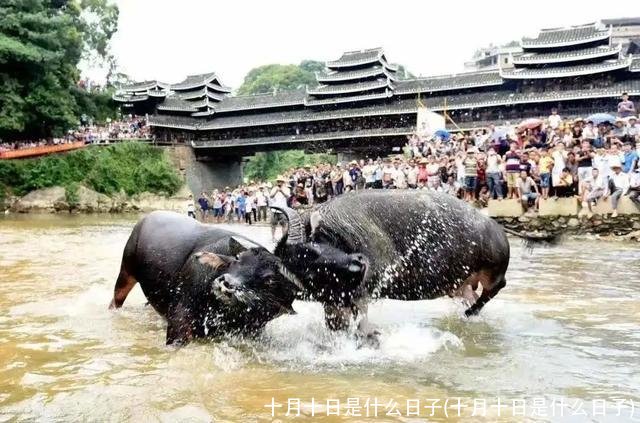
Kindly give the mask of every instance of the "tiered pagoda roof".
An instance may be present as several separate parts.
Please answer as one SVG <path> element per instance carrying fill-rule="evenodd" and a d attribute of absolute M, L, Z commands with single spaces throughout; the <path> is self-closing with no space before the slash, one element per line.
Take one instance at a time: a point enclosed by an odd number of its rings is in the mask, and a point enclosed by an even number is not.
<path fill-rule="evenodd" d="M 167 94 L 168 85 L 154 80 L 150 81 L 147 81 L 125 85 L 120 87 L 113 96 L 113 100 L 123 103 L 143 102 L 149 100 L 149 97 L 164 98 Z"/>
<path fill-rule="evenodd" d="M 594 23 L 573 27 L 541 30 L 536 38 L 523 38 L 521 44 L 524 52 L 515 56 L 513 60 L 513 68 L 500 68 L 500 76 L 505 79 L 536 79 L 573 77 L 615 71 L 628 68 L 631 63 L 630 58 L 621 56 L 621 45 L 611 45 L 611 28 L 604 28 L 599 24 Z"/>
<path fill-rule="evenodd" d="M 119 90 L 113 99 L 146 110 L 157 110 L 149 119 L 149 124 L 154 127 L 200 132 L 196 139 L 212 139 L 208 141 L 194 141 L 193 146 L 204 148 L 266 144 L 311 142 L 350 138 L 400 137 L 408 131 L 407 122 L 414 121 L 420 103 L 433 111 L 459 111 L 467 118 L 493 112 L 493 107 L 500 110 L 529 109 L 511 106 L 531 104 L 533 109 L 543 109 L 559 103 L 575 105 L 577 100 L 603 99 L 608 102 L 626 91 L 631 95 L 640 95 L 640 56 L 625 55 L 620 46 L 611 44 L 610 30 L 597 23 L 574 27 L 543 30 L 534 38 L 522 38 L 522 52 L 514 57 L 513 67 L 490 71 L 482 71 L 402 80 L 397 77 L 397 67 L 389 64 L 381 48 L 346 52 L 337 60 L 326 62 L 326 69 L 316 74 L 317 86 L 262 95 L 232 96 L 214 73 L 188 76 L 184 81 L 170 86 L 153 81 L 147 81 Z M 335 122 L 343 119 L 346 126 L 315 124 L 321 121 Z M 352 130 L 364 122 L 361 136 Z M 380 128 L 372 129 L 378 117 L 382 117 Z M 392 128 L 384 127 L 384 122 L 392 122 Z"/>
<path fill-rule="evenodd" d="M 609 39 L 611 35 L 611 28 L 602 29 L 598 27 L 596 23 L 582 25 L 565 28 L 559 28 L 545 29 L 541 30 L 537 37 L 533 38 L 523 38 L 521 44 L 524 49 L 545 49 L 578 45 Z"/>
<path fill-rule="evenodd" d="M 384 99 L 392 96 L 396 77 L 397 67 L 388 63 L 381 48 L 346 52 L 338 60 L 326 62 L 327 71 L 315 74 L 319 85 L 314 88 L 307 88 L 307 97 L 304 104 L 310 106 L 357 102 Z"/>
<path fill-rule="evenodd" d="M 617 58 L 621 51 L 621 44 L 613 46 L 605 45 L 568 51 L 559 51 L 544 53 L 524 53 L 513 57 L 513 63 L 517 65 L 542 64 L 569 62 L 578 60 L 593 59 L 604 59 Z"/>

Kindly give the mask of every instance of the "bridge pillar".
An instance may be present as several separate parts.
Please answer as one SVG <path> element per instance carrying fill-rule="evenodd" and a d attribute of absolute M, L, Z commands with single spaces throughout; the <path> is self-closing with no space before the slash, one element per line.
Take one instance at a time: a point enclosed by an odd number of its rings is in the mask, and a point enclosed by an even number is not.
<path fill-rule="evenodd" d="M 196 156 L 194 149 L 189 146 L 179 146 L 181 147 L 168 148 L 173 161 L 183 174 L 188 188 L 196 197 L 203 191 L 210 192 L 215 189 L 223 189 L 227 186 L 231 187 L 235 187 L 243 182 L 242 163 L 242 157 L 228 156 L 215 157 L 209 156 Z"/>
<path fill-rule="evenodd" d="M 242 161 L 241 157 L 234 158 L 230 157 L 225 157 L 217 159 L 194 160 L 191 166 L 186 169 L 186 176 L 187 184 L 191 191 L 198 194 L 203 191 L 210 192 L 215 189 L 223 190 L 226 186 L 233 188 L 243 183 Z"/>

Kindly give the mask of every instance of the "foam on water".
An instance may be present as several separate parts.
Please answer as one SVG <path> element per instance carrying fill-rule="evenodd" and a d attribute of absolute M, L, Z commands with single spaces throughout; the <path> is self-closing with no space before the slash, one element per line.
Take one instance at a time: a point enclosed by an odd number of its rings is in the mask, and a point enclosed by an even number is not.
<path fill-rule="evenodd" d="M 427 359 L 435 352 L 446 348 L 459 349 L 464 348 L 462 341 L 452 333 L 421 325 L 414 320 L 398 319 L 391 321 L 385 319 L 382 303 L 371 307 L 369 311 L 369 321 L 382 333 L 379 337 L 380 345 L 378 349 L 363 344 L 351 333 L 330 331 L 325 325 L 322 308 L 319 304 L 296 302 L 295 307 L 298 314 L 277 319 L 268 324 L 264 334 L 258 342 L 263 346 L 257 353 L 261 360 L 276 362 L 297 367 L 313 368 L 340 367 L 368 363 L 415 362 Z"/>

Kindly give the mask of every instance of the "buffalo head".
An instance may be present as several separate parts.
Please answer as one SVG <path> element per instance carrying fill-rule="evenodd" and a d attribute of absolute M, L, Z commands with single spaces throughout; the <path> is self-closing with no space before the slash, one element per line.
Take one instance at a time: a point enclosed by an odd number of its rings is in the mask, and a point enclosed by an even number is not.
<path fill-rule="evenodd" d="M 247 249 L 243 249 L 234 256 L 217 254 L 209 252 L 200 252 L 196 254 L 198 261 L 209 269 L 209 279 L 214 276 L 209 289 L 215 300 L 217 320 L 229 329 L 236 329 L 242 332 L 249 332 L 262 327 L 271 320 L 283 314 L 294 313 L 292 305 L 297 290 L 291 279 L 281 272 L 282 265 L 279 259 L 263 247 L 253 247 Z"/>
<path fill-rule="evenodd" d="M 357 253 L 347 253 L 327 243 L 307 241 L 302 221 L 296 211 L 288 208 L 279 209 L 287 216 L 289 222 L 287 231 L 276 247 L 275 255 L 282 260 L 284 271 L 289 273 L 299 281 L 303 289 L 303 296 L 327 304 L 339 306 L 350 306 L 354 297 L 359 297 L 363 288 L 363 282 L 367 277 L 368 261 L 364 255 Z"/>

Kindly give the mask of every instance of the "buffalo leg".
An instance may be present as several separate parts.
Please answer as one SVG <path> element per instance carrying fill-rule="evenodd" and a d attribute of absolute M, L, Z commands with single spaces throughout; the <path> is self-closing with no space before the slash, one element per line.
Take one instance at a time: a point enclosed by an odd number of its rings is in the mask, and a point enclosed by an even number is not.
<path fill-rule="evenodd" d="M 114 288 L 114 296 L 110 304 L 109 309 L 120 308 L 123 304 L 132 288 L 134 287 L 137 282 L 135 278 L 130 275 L 124 268 L 121 268 L 119 275 Z"/>
<path fill-rule="evenodd" d="M 477 315 L 487 302 L 495 296 L 506 284 L 506 280 L 504 274 L 501 274 L 497 277 L 492 277 L 491 273 L 487 272 L 481 272 L 479 276 L 479 280 L 482 285 L 482 292 L 480 296 L 471 307 L 469 307 L 465 312 L 466 317 Z"/>
<path fill-rule="evenodd" d="M 167 320 L 168 325 L 167 327 L 166 344 L 169 345 L 180 346 L 186 344 L 193 339 L 192 316 L 188 310 L 180 304 L 170 308 Z"/>
<path fill-rule="evenodd" d="M 329 329 L 335 331 L 344 330 L 348 329 L 354 316 L 351 307 L 342 307 L 330 305 L 324 305 L 325 319 L 326 324 Z"/>

